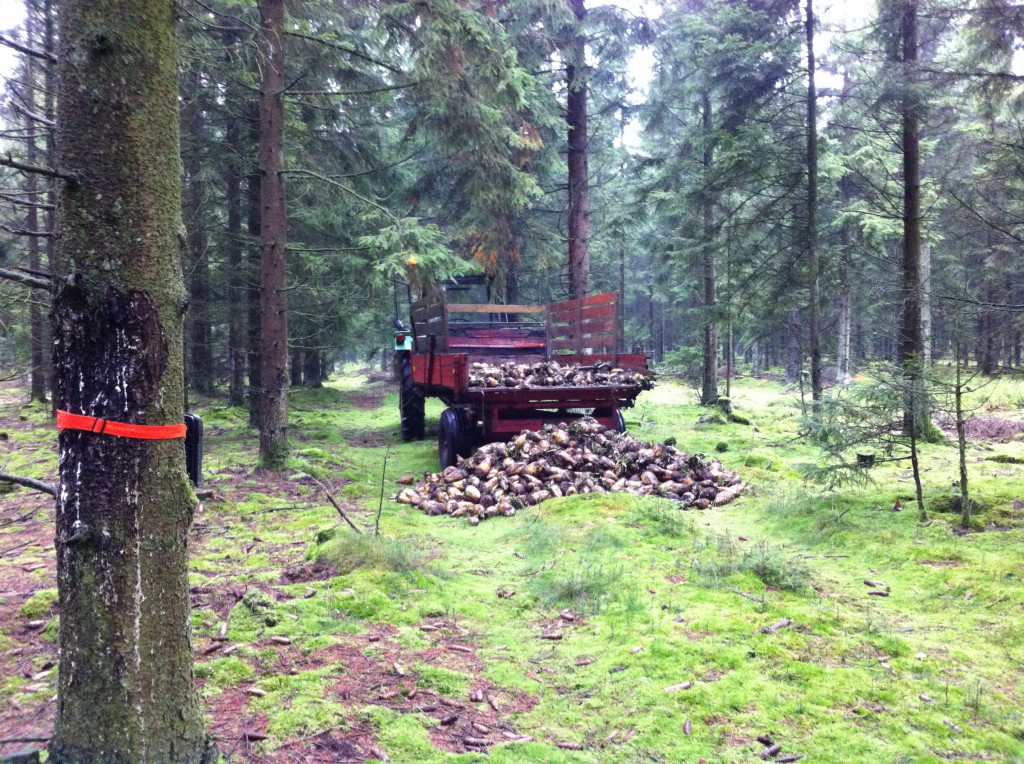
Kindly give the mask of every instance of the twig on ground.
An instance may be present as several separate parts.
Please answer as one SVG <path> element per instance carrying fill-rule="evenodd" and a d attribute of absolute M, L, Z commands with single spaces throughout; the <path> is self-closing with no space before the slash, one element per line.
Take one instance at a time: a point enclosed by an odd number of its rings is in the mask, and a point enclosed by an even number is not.
<path fill-rule="evenodd" d="M 302 509 L 310 509 L 315 505 L 308 503 L 303 504 L 295 504 L 277 507 L 272 507 L 256 511 L 257 514 Z"/>
<path fill-rule="evenodd" d="M 328 488 L 319 480 L 311 476 L 308 477 L 323 490 L 330 502 L 338 512 L 342 519 L 358 534 L 362 534 L 358 527 L 351 521 Z"/>
<path fill-rule="evenodd" d="M 385 481 L 387 463 L 390 451 L 391 441 L 389 440 L 385 455 L 382 469 L 379 506 L 375 517 L 374 530 L 374 535 L 379 536 L 379 524 L 382 513 Z"/>
<path fill-rule="evenodd" d="M 0 472 L 0 481 L 8 482 L 26 487 L 56 497 L 57 490 L 55 485 L 30 477 Z"/>
<path fill-rule="evenodd" d="M 46 743 L 51 739 L 52 735 L 48 736 L 35 736 L 13 737 L 4 738 L 0 739 L 0 745 L 23 743 Z"/>
<path fill-rule="evenodd" d="M 5 522 L 0 523 L 0 528 L 8 527 L 8 526 L 17 524 L 25 521 L 33 517 L 37 510 L 32 510 L 26 514 L 19 517 L 4 521 Z"/>
<path fill-rule="evenodd" d="M 764 594 L 760 597 L 750 594 L 729 585 L 727 589 L 732 592 L 752 601 L 762 605 L 765 603 L 765 599 Z"/>
<path fill-rule="evenodd" d="M 29 540 L 22 543 L 9 548 L 0 552 L 0 557 L 6 556 L 11 553 L 33 544 L 39 543 L 35 540 Z"/>
<path fill-rule="evenodd" d="M 338 724 L 300 738 L 284 742 L 278 746 L 279 749 L 287 747 L 313 739 L 332 731 L 338 728 Z"/>

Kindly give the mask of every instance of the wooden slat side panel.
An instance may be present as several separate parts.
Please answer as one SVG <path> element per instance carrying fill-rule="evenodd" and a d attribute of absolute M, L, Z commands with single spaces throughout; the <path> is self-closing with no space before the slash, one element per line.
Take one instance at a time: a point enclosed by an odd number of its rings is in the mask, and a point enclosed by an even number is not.
<path fill-rule="evenodd" d="M 595 354 L 585 354 L 576 361 L 581 365 L 592 365 L 599 362 L 612 363 L 621 368 L 641 371 L 648 369 L 646 356 L 642 354 L 629 354 L 597 353 Z"/>
<path fill-rule="evenodd" d="M 547 342 L 542 338 L 507 338 L 479 337 L 465 338 L 455 337 L 450 339 L 450 347 L 455 348 L 492 348 L 496 349 L 509 348 L 525 348 L 536 349 L 545 347 Z"/>
<path fill-rule="evenodd" d="M 584 320 L 610 318 L 615 317 L 617 309 L 615 305 L 600 305 L 578 309 L 552 311 L 551 316 L 553 324 L 566 325 L 570 325 L 581 319 Z"/>
<path fill-rule="evenodd" d="M 614 350 L 614 343 L 607 339 L 599 341 L 595 341 L 588 339 L 582 340 L 583 344 L 583 350 L 578 353 L 577 345 L 579 341 L 575 339 L 569 340 L 558 340 L 552 341 L 549 345 L 553 353 L 558 353 L 562 351 L 571 351 L 571 354 L 589 355 L 607 353 L 612 353 Z"/>
<path fill-rule="evenodd" d="M 468 385 L 468 368 L 466 354 L 457 354 L 435 353 L 432 366 L 429 355 L 412 355 L 412 369 L 414 382 L 427 387 L 442 387 L 451 389 L 460 394 Z"/>
<path fill-rule="evenodd" d="M 552 304 L 547 307 L 549 311 L 556 311 L 574 310 L 579 306 L 585 307 L 589 306 L 611 304 L 617 303 L 619 297 L 618 292 L 608 292 L 581 298 L 579 298 Z"/>
<path fill-rule="evenodd" d="M 414 320 L 419 321 L 424 321 L 433 318 L 443 317 L 444 313 L 444 305 L 441 303 L 414 303 L 411 307 L 410 312 Z"/>
<path fill-rule="evenodd" d="M 608 303 L 617 303 L 619 296 L 618 292 L 613 291 L 590 296 L 582 299 L 583 306 L 587 306 Z"/>
<path fill-rule="evenodd" d="M 449 314 L 461 313 L 490 314 L 510 313 L 519 314 L 544 314 L 546 310 L 546 306 L 512 305 L 480 304 L 453 304 L 449 303 L 447 307 Z"/>
<path fill-rule="evenodd" d="M 478 330 L 491 330 L 505 332 L 529 332 L 536 333 L 540 336 L 545 335 L 546 323 L 529 321 L 519 322 L 495 322 L 479 321 L 475 322 L 449 321 L 449 333 L 452 334 L 456 332 L 465 333 Z"/>
<path fill-rule="evenodd" d="M 555 339 L 569 337 L 605 334 L 617 335 L 617 322 L 613 319 L 608 319 L 599 321 L 585 321 L 571 327 L 553 327 L 551 337 Z"/>

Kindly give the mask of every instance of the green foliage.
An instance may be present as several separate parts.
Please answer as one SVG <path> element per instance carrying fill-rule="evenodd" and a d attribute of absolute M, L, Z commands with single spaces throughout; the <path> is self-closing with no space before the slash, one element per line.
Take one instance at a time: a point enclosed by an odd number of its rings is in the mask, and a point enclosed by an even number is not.
<path fill-rule="evenodd" d="M 346 532 L 331 539 L 316 550 L 316 558 L 335 566 L 343 574 L 362 569 L 373 569 L 407 575 L 421 567 L 423 562 L 418 553 L 408 544 L 367 535 L 355 535 Z"/>
<path fill-rule="evenodd" d="M 700 546 L 700 554 L 693 559 L 693 568 L 706 585 L 716 587 L 725 586 L 735 574 L 749 573 L 762 582 L 767 589 L 803 593 L 809 590 L 810 572 L 805 565 L 791 556 L 783 554 L 781 550 L 765 543 L 759 543 L 751 549 L 741 550 L 728 538 L 720 535 L 716 537 L 709 536 Z"/>

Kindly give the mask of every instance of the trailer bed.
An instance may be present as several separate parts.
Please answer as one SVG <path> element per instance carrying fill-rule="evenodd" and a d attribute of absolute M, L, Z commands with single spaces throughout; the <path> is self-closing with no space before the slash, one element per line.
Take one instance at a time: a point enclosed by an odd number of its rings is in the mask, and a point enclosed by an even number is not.
<path fill-rule="evenodd" d="M 454 451 L 465 451 L 465 443 L 503 439 L 524 429 L 538 429 L 546 423 L 563 421 L 585 415 L 593 416 L 609 427 L 620 429 L 624 426 L 620 411 L 633 405 L 642 388 L 633 384 L 600 384 L 576 386 L 470 386 L 470 368 L 475 361 L 496 365 L 508 361 L 525 364 L 556 360 L 562 366 L 592 367 L 597 364 L 636 371 L 648 370 L 645 355 L 619 353 L 619 294 L 612 292 L 545 306 L 460 304 L 422 301 L 411 305 L 413 351 L 408 355 L 410 380 L 427 397 L 438 397 L 450 407 L 442 417 L 440 443 L 442 462 L 452 462 Z"/>

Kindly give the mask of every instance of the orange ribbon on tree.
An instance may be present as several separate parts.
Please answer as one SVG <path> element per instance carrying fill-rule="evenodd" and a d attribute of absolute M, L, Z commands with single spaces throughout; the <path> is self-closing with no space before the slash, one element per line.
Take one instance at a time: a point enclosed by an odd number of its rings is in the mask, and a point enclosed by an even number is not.
<path fill-rule="evenodd" d="M 57 425 L 58 431 L 73 429 L 128 438 L 150 440 L 160 440 L 182 438 L 186 435 L 186 424 L 162 425 L 142 425 L 117 422 L 91 416 L 74 414 L 61 410 L 57 410 Z"/>

